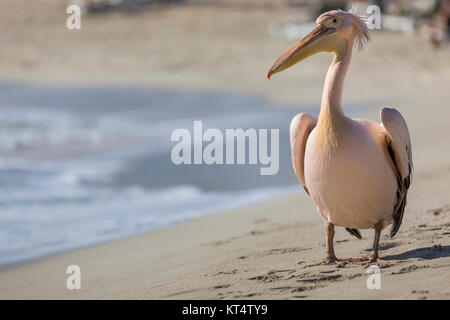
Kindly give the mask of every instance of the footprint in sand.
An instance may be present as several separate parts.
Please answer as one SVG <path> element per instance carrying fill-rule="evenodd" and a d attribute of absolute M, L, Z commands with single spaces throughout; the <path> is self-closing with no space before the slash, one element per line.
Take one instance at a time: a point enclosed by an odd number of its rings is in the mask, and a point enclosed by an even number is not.
<path fill-rule="evenodd" d="M 408 273 L 415 271 L 419 269 L 425 268 L 429 268 L 429 265 L 419 266 L 415 264 L 405 267 L 400 269 L 399 271 L 395 272 L 396 271 L 391 272 L 392 275 L 396 275 Z"/>
<path fill-rule="evenodd" d="M 290 279 L 291 277 L 290 275 L 296 271 L 295 269 L 287 269 L 285 270 L 272 270 L 262 275 L 261 275 L 250 277 L 246 280 L 256 280 L 264 282 L 269 283 L 274 281 L 283 279 L 284 280 Z"/>
<path fill-rule="evenodd" d="M 219 285 L 212 287 L 212 289 L 217 290 L 217 289 L 221 289 L 230 287 L 230 285 L 228 284 L 222 284 L 224 285 Z"/>
<path fill-rule="evenodd" d="M 267 255 L 276 254 L 282 254 L 300 252 L 309 250 L 313 249 L 311 248 L 291 247 L 288 247 L 284 248 L 280 248 L 272 249 L 267 251 Z"/>

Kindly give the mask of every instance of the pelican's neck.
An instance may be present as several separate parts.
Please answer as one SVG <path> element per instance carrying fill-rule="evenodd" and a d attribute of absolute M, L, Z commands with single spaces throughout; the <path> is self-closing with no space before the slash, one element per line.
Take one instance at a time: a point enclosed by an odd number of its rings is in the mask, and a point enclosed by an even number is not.
<path fill-rule="evenodd" d="M 349 40 L 346 46 L 340 50 L 337 50 L 334 54 L 334 58 L 332 63 L 328 70 L 325 81 L 323 92 L 320 112 L 317 126 L 323 143 L 324 147 L 328 147 L 337 146 L 340 134 L 345 129 L 345 118 L 342 106 L 342 95 L 345 76 L 351 61 L 353 42 Z"/>

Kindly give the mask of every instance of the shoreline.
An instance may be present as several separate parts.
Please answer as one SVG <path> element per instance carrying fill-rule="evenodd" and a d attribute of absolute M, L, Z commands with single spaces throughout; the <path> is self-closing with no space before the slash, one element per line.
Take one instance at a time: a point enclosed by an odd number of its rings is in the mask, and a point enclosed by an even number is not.
<path fill-rule="evenodd" d="M 220 208 L 216 208 L 208 209 L 193 217 L 185 217 L 181 220 L 178 220 L 174 222 L 165 222 L 151 228 L 144 230 L 140 230 L 129 233 L 129 232 L 118 236 L 105 238 L 100 240 L 93 240 L 85 244 L 73 244 L 66 248 L 55 249 L 45 248 L 47 252 L 34 255 L 9 262 L 0 265 L 0 272 L 17 268 L 26 265 L 35 263 L 44 260 L 50 259 L 57 256 L 95 247 L 100 246 L 149 233 L 156 231 L 161 230 L 207 217 L 224 214 L 238 210 L 244 209 L 252 206 L 279 199 L 291 196 L 295 193 L 291 190 L 298 186 L 296 186 L 287 187 L 272 187 L 275 189 L 284 189 L 281 195 L 271 195 L 271 200 L 264 200 L 260 199 L 256 200 L 251 200 L 242 202 L 242 200 L 237 204 L 233 204 L 226 209 Z M 263 190 L 248 190 L 249 193 L 263 192 Z M 222 203 L 218 207 L 225 207 Z"/>

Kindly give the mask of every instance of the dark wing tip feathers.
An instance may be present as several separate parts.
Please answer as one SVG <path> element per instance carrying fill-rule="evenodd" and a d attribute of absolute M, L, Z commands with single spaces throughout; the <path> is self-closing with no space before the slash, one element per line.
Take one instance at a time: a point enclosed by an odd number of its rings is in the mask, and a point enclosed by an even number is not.
<path fill-rule="evenodd" d="M 401 225 L 404 212 L 406 205 L 407 195 L 406 197 L 406 192 L 405 190 L 405 194 L 398 209 L 397 210 L 393 215 L 394 222 L 392 227 L 390 231 L 390 238 L 392 238 L 395 236 Z"/>
<path fill-rule="evenodd" d="M 389 234 L 390 238 L 394 237 L 398 231 L 401 225 L 406 205 L 407 199 L 407 192 L 410 186 L 411 176 L 411 166 L 412 165 L 408 164 L 409 171 L 408 176 L 403 179 L 402 184 L 399 180 L 399 187 L 403 192 L 404 193 L 402 197 L 401 202 L 397 209 L 393 214 L 394 223 L 393 224 Z M 398 193 L 398 197 L 401 197 L 401 194 Z M 394 162 L 395 164 L 395 158 L 393 158 Z M 390 148 L 390 146 L 387 147 Z M 393 154 L 392 157 L 394 157 Z M 391 149 L 390 152 L 391 154 Z"/>
<path fill-rule="evenodd" d="M 306 193 L 310 196 L 310 194 L 308 190 L 304 185 L 303 187 Z"/>
<path fill-rule="evenodd" d="M 350 234 L 358 238 L 359 239 L 361 239 L 362 238 L 360 233 L 358 229 L 346 228 L 345 228 Z"/>

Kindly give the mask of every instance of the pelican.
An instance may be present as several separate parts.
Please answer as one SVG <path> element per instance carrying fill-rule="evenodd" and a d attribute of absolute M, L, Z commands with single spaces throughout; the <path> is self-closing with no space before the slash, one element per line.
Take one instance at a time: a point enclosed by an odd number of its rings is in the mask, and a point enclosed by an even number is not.
<path fill-rule="evenodd" d="M 375 229 L 373 249 L 368 257 L 347 260 L 369 263 L 384 263 L 379 258 L 378 251 L 380 236 L 383 229 L 391 223 L 390 238 L 396 234 L 402 222 L 413 165 L 409 132 L 405 120 L 395 108 L 383 107 L 380 114 L 381 124 L 370 120 L 349 118 L 344 114 L 341 101 L 345 76 L 351 61 L 352 51 L 355 46 L 362 48 L 370 39 L 367 26 L 361 18 L 352 13 L 339 10 L 334 10 L 321 14 L 316 21 L 317 27 L 303 39 L 290 47 L 277 59 L 267 74 L 268 78 L 319 52 L 332 52 L 334 56 L 325 79 L 320 111 L 318 118 L 304 113 L 297 114 L 293 119 L 290 126 L 290 140 L 292 156 L 292 164 L 296 175 L 316 205 L 318 212 L 324 220 L 326 235 L 326 258 L 322 263 L 338 263 L 333 246 L 334 230 L 335 226 L 344 227 L 352 235 L 360 239 L 361 235 L 358 229 Z"/>

